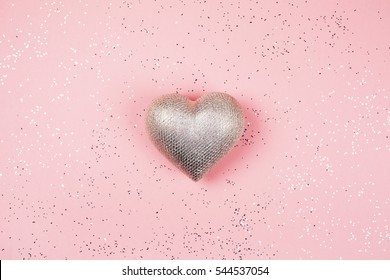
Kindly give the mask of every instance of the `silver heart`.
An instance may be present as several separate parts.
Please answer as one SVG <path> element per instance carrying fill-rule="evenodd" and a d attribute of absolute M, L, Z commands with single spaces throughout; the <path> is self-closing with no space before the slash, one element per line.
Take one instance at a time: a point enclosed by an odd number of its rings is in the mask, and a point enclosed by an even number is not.
<path fill-rule="evenodd" d="M 148 110 L 146 118 L 146 124 L 151 140 L 163 154 L 193 180 L 197 181 L 221 158 L 232 148 L 243 132 L 244 119 L 242 111 L 238 103 L 234 98 L 227 94 L 221 93 L 208 93 L 193 101 L 184 96 L 177 94 L 171 94 L 160 97 L 153 102 Z"/>

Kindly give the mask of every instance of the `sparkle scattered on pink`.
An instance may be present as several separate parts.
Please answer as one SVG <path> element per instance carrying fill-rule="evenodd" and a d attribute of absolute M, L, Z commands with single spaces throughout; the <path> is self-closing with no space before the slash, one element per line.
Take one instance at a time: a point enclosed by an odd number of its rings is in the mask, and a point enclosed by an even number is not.
<path fill-rule="evenodd" d="M 390 65 L 390 2 L 385 0 L 365 1 L 136 1 L 14 1 L 2 0 L 0 6 L 0 259 L 341 259 L 388 259 L 390 255 L 389 207 L 390 199 L 389 113 Z M 195 184 L 158 153 L 146 136 L 144 124 L 145 110 L 153 98 L 172 91 L 195 97 L 210 91 L 228 92 L 241 102 L 246 114 L 246 131 L 238 145 L 200 182 Z"/>

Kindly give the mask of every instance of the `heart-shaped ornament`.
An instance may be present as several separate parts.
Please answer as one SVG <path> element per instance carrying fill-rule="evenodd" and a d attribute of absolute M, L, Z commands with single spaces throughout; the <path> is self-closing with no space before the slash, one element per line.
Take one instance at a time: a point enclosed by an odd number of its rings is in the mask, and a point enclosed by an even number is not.
<path fill-rule="evenodd" d="M 193 180 L 197 181 L 220 159 L 231 149 L 243 133 L 244 119 L 242 111 L 237 101 L 229 95 L 224 93 L 208 93 L 193 101 L 184 96 L 177 94 L 170 94 L 162 96 L 153 102 L 147 112 L 146 121 L 146 125 L 151 139 L 158 149 L 172 162 Z"/>

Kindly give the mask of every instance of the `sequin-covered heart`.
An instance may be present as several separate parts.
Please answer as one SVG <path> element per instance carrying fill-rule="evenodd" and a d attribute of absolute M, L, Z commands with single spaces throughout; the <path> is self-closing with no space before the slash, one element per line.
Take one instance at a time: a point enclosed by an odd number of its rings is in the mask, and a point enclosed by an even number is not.
<path fill-rule="evenodd" d="M 193 180 L 197 181 L 220 159 L 232 148 L 243 132 L 244 119 L 242 111 L 238 103 L 234 98 L 227 94 L 221 93 L 208 93 L 193 101 L 184 96 L 177 94 L 173 94 L 165 95 L 155 100 L 150 107 L 147 113 L 146 120 L 147 129 L 151 139 L 158 149 L 172 162 L 177 166 Z"/>

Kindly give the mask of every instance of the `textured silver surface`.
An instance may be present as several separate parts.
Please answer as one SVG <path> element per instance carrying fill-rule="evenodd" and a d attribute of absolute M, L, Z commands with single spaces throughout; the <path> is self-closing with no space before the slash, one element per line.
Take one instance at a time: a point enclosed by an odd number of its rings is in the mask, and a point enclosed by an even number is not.
<path fill-rule="evenodd" d="M 243 133 L 244 119 L 242 111 L 238 103 L 234 98 L 227 94 L 221 93 L 208 93 L 193 101 L 184 96 L 177 94 L 171 94 L 162 96 L 154 101 L 148 110 L 146 118 L 147 129 L 151 139 L 158 149 L 172 162 L 191 178 L 196 182 L 221 158 L 231 149 Z"/>

